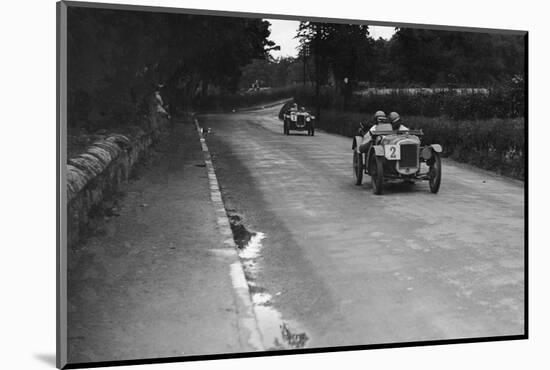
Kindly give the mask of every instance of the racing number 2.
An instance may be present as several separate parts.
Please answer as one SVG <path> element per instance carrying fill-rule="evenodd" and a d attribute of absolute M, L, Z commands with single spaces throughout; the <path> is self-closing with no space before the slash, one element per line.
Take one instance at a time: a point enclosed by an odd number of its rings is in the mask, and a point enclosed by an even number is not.
<path fill-rule="evenodd" d="M 387 159 L 392 160 L 400 160 L 400 149 L 398 145 L 386 145 L 385 148 L 385 155 Z"/>

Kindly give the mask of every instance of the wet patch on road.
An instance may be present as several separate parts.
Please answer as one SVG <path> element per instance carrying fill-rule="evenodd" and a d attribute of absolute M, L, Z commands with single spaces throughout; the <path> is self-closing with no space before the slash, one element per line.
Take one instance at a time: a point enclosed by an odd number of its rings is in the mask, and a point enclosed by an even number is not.
<path fill-rule="evenodd" d="M 247 230 L 243 223 L 242 218 L 239 214 L 232 212 L 234 211 L 227 210 L 228 217 L 230 222 L 230 226 L 233 233 L 233 237 L 235 242 L 240 251 L 246 247 L 250 240 L 256 233 Z"/>
<path fill-rule="evenodd" d="M 252 295 L 252 299 L 256 315 L 266 350 L 278 350 L 303 348 L 309 339 L 308 335 L 304 332 L 298 329 L 299 325 L 297 323 L 288 321 L 283 319 L 281 313 L 272 306 L 272 296 L 266 292 L 258 293 Z"/>
<path fill-rule="evenodd" d="M 241 261 L 249 289 L 257 320 L 266 350 L 278 350 L 304 348 L 309 339 L 308 335 L 303 331 L 298 329 L 299 325 L 296 323 L 288 320 L 284 320 L 281 313 L 273 307 L 273 296 L 267 292 L 265 288 L 258 286 L 255 282 L 257 273 L 261 270 L 261 251 L 263 247 L 262 240 L 266 238 L 265 234 L 261 232 L 255 232 L 248 230 L 243 221 L 243 217 L 233 210 L 227 210 L 230 226 L 233 233 L 233 237 L 238 249 L 238 254 Z M 281 295 L 279 291 L 276 296 Z"/>

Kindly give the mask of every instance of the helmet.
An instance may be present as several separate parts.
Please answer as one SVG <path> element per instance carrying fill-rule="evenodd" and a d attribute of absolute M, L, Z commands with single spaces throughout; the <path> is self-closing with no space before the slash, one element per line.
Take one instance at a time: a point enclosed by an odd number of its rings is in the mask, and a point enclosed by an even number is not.
<path fill-rule="evenodd" d="M 386 116 L 384 112 L 380 110 L 381 111 L 377 111 L 374 115 L 374 120 L 377 124 L 378 123 L 385 120 Z"/>
<path fill-rule="evenodd" d="M 377 111 L 374 115 L 374 118 L 382 117 L 386 117 L 385 113 L 382 111 L 381 110 Z"/>
<path fill-rule="evenodd" d="M 395 124 L 396 123 L 400 120 L 400 117 L 398 113 L 396 112 L 391 112 L 388 116 L 389 119 L 391 123 Z"/>

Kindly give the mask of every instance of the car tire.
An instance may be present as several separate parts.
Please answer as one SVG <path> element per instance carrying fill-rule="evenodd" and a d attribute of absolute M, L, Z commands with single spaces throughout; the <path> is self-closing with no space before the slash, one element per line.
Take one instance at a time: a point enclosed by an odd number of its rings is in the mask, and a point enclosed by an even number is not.
<path fill-rule="evenodd" d="M 362 153 L 358 153 L 354 150 L 353 157 L 353 168 L 355 181 L 355 185 L 361 185 L 362 183 L 364 169 L 363 168 L 363 155 Z"/>
<path fill-rule="evenodd" d="M 315 130 L 313 126 L 311 129 L 311 136 L 314 136 L 315 132 Z"/>
<path fill-rule="evenodd" d="M 289 133 L 288 124 L 286 120 L 285 121 L 283 125 L 283 131 L 284 135 L 288 135 Z"/>
<path fill-rule="evenodd" d="M 432 159 L 431 157 L 428 164 L 429 166 L 429 185 L 431 193 L 437 194 L 440 187 L 442 174 L 442 170 L 441 159 L 438 152 L 432 151 Z"/>
<path fill-rule="evenodd" d="M 383 165 L 382 159 L 373 153 L 371 156 L 369 173 L 370 173 L 373 192 L 376 195 L 381 195 L 383 192 L 383 184 L 384 180 Z"/>

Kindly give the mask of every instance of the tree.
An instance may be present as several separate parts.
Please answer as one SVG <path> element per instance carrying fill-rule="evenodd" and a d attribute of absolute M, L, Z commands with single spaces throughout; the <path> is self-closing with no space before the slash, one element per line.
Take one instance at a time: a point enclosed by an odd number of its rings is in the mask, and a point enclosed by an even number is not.
<path fill-rule="evenodd" d="M 446 31 L 422 29 L 401 28 L 396 33 L 390 45 L 390 56 L 395 63 L 395 67 L 398 72 L 399 80 L 420 83 L 425 86 L 450 84 L 477 85 L 487 86 L 504 82 L 510 79 L 515 75 L 523 73 L 524 45 L 523 36 L 468 32 Z"/>
<path fill-rule="evenodd" d="M 201 84 L 205 94 L 209 83 L 231 91 L 236 90 L 240 74 L 240 68 L 255 59 L 267 58 L 269 50 L 277 46 L 269 39 L 269 22 L 259 19 L 162 13 L 70 7 L 68 11 L 68 66 L 69 126 L 76 126 L 82 123 L 87 127 L 123 124 L 138 117 L 143 111 L 144 101 L 160 85 L 165 86 L 170 100 L 188 104 Z"/>

